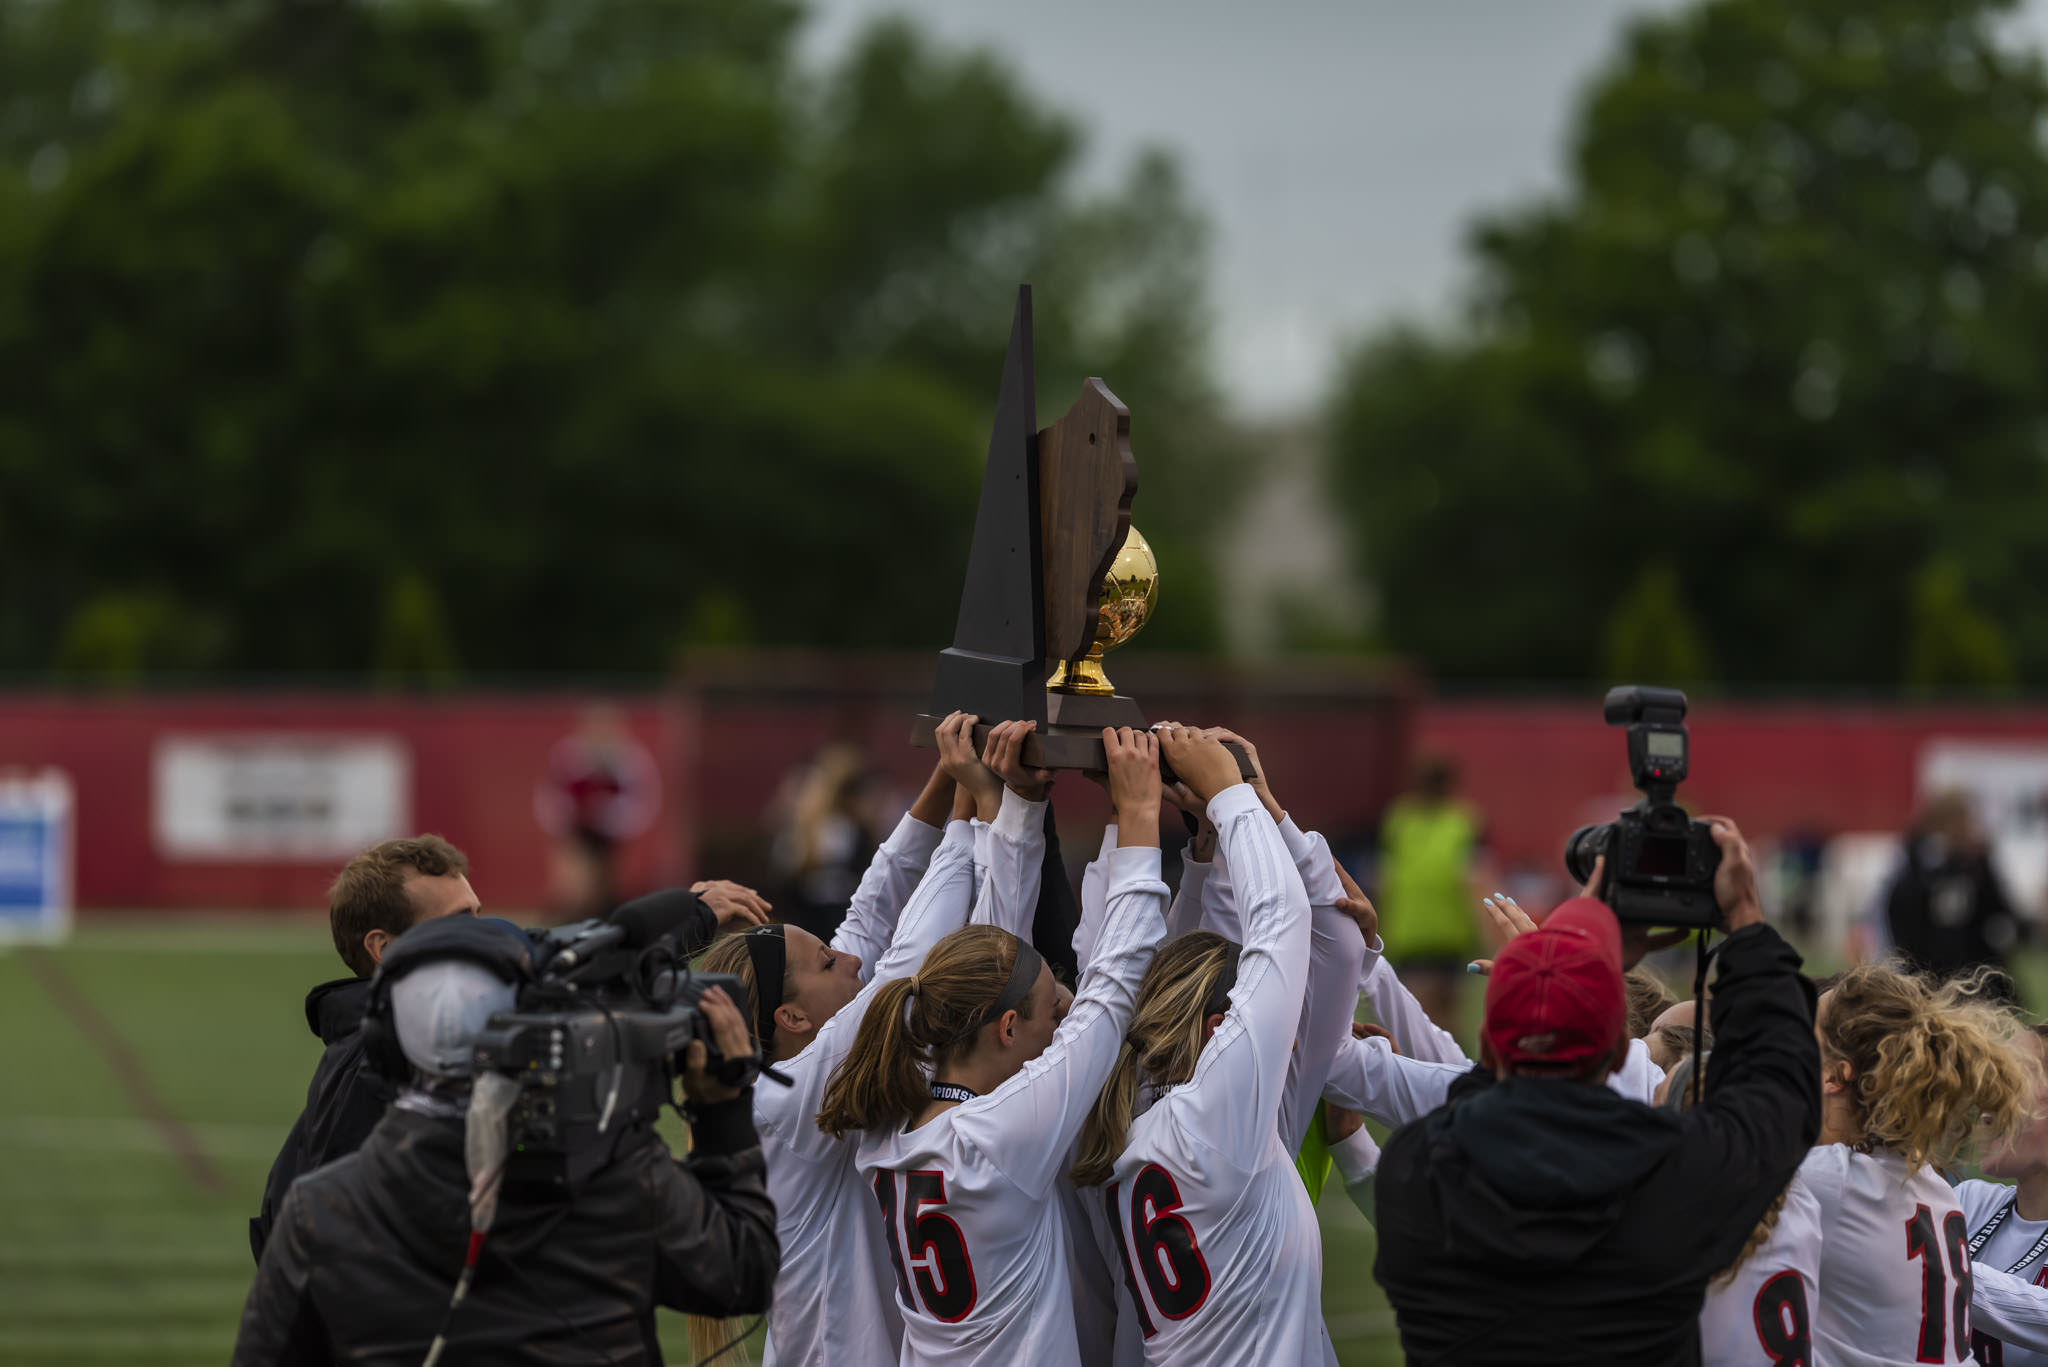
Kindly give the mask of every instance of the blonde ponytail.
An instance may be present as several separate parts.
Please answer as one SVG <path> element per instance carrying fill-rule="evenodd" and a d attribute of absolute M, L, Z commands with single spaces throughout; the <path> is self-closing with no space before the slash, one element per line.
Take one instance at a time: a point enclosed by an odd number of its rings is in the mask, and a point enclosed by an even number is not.
<path fill-rule="evenodd" d="M 1097 1186 L 1108 1179 L 1125 1146 L 1141 1080 L 1164 1086 L 1177 1085 L 1191 1078 L 1203 1044 L 1204 1008 L 1229 956 L 1230 942 L 1213 932 L 1197 931 L 1177 937 L 1158 951 L 1141 982 L 1133 1018 L 1110 1074 L 1083 1124 L 1070 1177 L 1077 1186 Z"/>
<path fill-rule="evenodd" d="M 1002 993 L 1018 952 L 1018 939 L 995 926 L 973 925 L 954 931 L 935 944 L 914 978 L 891 980 L 877 990 L 862 1019 L 851 1048 L 829 1078 L 816 1124 L 825 1135 L 899 1128 L 924 1110 L 930 1100 L 929 1073 L 940 1063 L 971 1050 L 989 1008 Z M 1018 1009 L 1029 1016 L 1028 1004 Z"/>
<path fill-rule="evenodd" d="M 2014 1013 L 1984 995 L 1986 973 L 1939 983 L 1888 963 L 1863 964 L 1844 973 L 1829 992 L 1819 1023 L 1824 1073 L 1846 1062 L 1853 1110 L 1863 1131 L 1862 1148 L 1891 1148 L 1913 1166 L 1950 1164 L 1974 1135 L 1987 1139 L 2009 1138 L 2029 1119 L 2036 1059 L 2015 1044 L 2020 1025 Z"/>

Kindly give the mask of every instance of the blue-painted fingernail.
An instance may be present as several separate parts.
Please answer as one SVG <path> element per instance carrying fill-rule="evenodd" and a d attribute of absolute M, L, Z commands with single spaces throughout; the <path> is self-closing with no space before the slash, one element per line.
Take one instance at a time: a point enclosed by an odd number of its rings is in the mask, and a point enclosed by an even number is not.
<path fill-rule="evenodd" d="M 1502 892 L 1496 891 L 1493 895 L 1493 897 L 1502 901 L 1508 900 L 1507 895 Z"/>
<path fill-rule="evenodd" d="M 1483 975 L 1485 971 L 1481 964 L 1476 962 L 1471 962 L 1466 965 L 1466 973 L 1474 975 Z"/>

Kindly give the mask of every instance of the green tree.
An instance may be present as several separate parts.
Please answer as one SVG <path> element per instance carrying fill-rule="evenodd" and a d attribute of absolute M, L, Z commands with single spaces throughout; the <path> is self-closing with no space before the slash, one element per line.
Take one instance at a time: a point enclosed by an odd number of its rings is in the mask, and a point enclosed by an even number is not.
<path fill-rule="evenodd" d="M 1168 163 L 1148 159 L 1112 194 L 1075 188 L 1079 134 L 988 57 L 933 48 L 902 23 L 878 25 L 816 81 L 790 55 L 802 12 L 781 0 L 249 0 L 0 0 L 0 80 L 11 81 L 0 123 L 0 574 L 37 590 L 0 597 L 0 669 L 45 670 L 66 650 L 147 673 L 162 667 L 131 604 L 164 602 L 217 626 L 178 659 L 182 668 L 383 672 L 408 679 L 468 671 L 658 670 L 681 640 L 937 647 L 950 628 L 1015 282 L 1037 284 L 1041 388 L 1054 417 L 1088 372 L 1107 375 L 1138 416 L 1145 476 L 1139 518 L 1190 591 L 1176 592 L 1174 620 L 1186 640 L 1210 639 L 1194 554 L 1217 500 L 1169 493 L 1224 468 L 1201 361 L 1200 225 Z"/>
<path fill-rule="evenodd" d="M 1587 91 L 1573 138 L 1569 187 L 1561 196 L 1479 223 L 1470 238 L 1478 273 L 1468 325 L 1445 337 L 1396 331 L 1358 349 L 1336 404 L 1340 479 L 1364 559 L 1381 582 L 1387 638 L 1445 675 L 1583 679 L 1602 654 L 1614 616 L 1657 564 L 1675 567 L 1704 656 L 1731 683 L 1863 684 L 1902 680 L 1918 573 L 1933 559 L 1951 563 L 1976 591 L 1976 611 L 2005 638 L 2021 679 L 2048 679 L 2048 604 L 2036 591 L 2048 560 L 2048 159 L 2042 141 L 2048 89 L 2039 57 L 2000 35 L 2005 1 L 1711 0 L 1630 26 L 1616 58 Z"/>

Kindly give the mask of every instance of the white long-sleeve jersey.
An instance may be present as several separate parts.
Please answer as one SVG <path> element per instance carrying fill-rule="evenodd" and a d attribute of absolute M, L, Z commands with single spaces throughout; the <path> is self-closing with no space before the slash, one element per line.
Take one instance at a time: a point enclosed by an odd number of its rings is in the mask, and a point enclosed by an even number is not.
<path fill-rule="evenodd" d="M 1972 1312 L 1973 1346 L 1979 1362 L 1990 1367 L 2048 1367 L 2048 1221 L 2024 1221 L 2013 1207 L 2016 1192 L 2010 1185 L 1980 1180 L 1958 1182 L 1955 1192 L 1963 1208 L 1973 1251 Z"/>
<path fill-rule="evenodd" d="M 973 839 L 968 821 L 951 822 L 943 834 L 907 816 L 878 851 L 833 942 L 834 948 L 860 955 L 867 984 L 851 1003 L 833 1016 L 804 1050 L 778 1066 L 794 1083 L 786 1088 L 765 1082 L 754 1089 L 754 1109 L 782 1251 L 764 1357 L 764 1364 L 842 1363 L 854 1367 L 895 1362 L 901 1338 L 901 1316 L 895 1306 L 886 1254 L 855 1167 L 852 1140 L 824 1136 L 814 1124 L 829 1076 L 848 1052 L 878 984 L 912 973 L 935 942 L 964 923 L 974 896 Z"/>
<path fill-rule="evenodd" d="M 1795 1173 L 1785 1192 L 1784 1201 L 1771 1231 L 1728 1280 L 1710 1281 L 1700 1317 L 1701 1367 L 1774 1367 L 1787 1363 L 1817 1363 L 1812 1344 L 1812 1319 L 1822 1255 L 1823 1232 L 1820 1205 L 1802 1175 Z"/>
<path fill-rule="evenodd" d="M 1392 1033 L 1402 1054 L 1422 1061 L 1468 1066 L 1469 1060 L 1457 1038 L 1434 1023 L 1399 978 L 1395 969 L 1378 954 L 1367 956 L 1359 989 L 1372 1008 L 1377 1021 Z"/>
<path fill-rule="evenodd" d="M 1167 1090 L 1134 1122 L 1105 1193 L 1105 1212 L 1118 1233 L 1131 1300 L 1149 1362 L 1190 1365 L 1321 1363 L 1324 1355 L 1320 1302 L 1321 1246 L 1315 1215 L 1276 1122 L 1309 974 L 1309 896 L 1286 843 L 1247 785 L 1235 785 L 1217 796 L 1209 810 L 1248 928 L 1228 1011 L 1202 1053 L 1191 1080 Z"/>
<path fill-rule="evenodd" d="M 1798 1170 L 1816 1198 L 1825 1235 L 1812 1319 L 1815 1363 L 1831 1367 L 1909 1367 L 1924 1363 L 1959 1364 L 1971 1361 L 1971 1270 L 1966 1219 L 1954 1190 L 1930 1167 L 1914 1169 L 1894 1153 L 1860 1153 L 1846 1145 L 1832 1144 L 1815 1147 Z"/>
<path fill-rule="evenodd" d="M 1321 1095 L 1343 1107 L 1395 1127 L 1409 1123 L 1442 1105 L 1453 1082 L 1473 1067 L 1468 1060 L 1449 1063 L 1410 1058 L 1396 1052 L 1388 1040 L 1375 1036 L 1362 1039 L 1345 1038 L 1338 1043 Z M 1656 1085 L 1663 1079 L 1642 1040 L 1631 1040 L 1623 1066 L 1607 1078 L 1607 1086 L 1621 1096 L 1651 1105 Z"/>
<path fill-rule="evenodd" d="M 1041 886 L 1045 842 L 1044 825 L 1047 802 L 1026 800 L 1005 786 L 996 820 L 986 825 L 975 821 L 975 861 L 982 871 L 972 923 L 995 925 L 1022 938 L 1029 939 Z"/>
<path fill-rule="evenodd" d="M 990 1094 L 949 1108 L 913 1130 L 862 1135 L 857 1160 L 862 1181 L 878 1206 L 904 1318 L 903 1364 L 1079 1367 L 1068 1266 L 1066 1221 L 1052 1188 L 1114 1061 L 1134 1009 L 1137 987 L 1162 935 L 1167 892 L 1157 848 L 1133 847 L 1114 851 L 1108 871 L 1106 920 L 1070 1011 L 1045 1052 Z"/>

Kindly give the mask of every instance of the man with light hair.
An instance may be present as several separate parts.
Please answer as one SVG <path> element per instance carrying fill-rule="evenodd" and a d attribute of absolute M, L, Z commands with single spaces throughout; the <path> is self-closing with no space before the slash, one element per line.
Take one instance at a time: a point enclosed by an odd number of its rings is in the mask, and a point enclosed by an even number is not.
<path fill-rule="evenodd" d="M 330 888 L 330 932 L 350 976 L 319 984 L 306 996 L 306 1023 L 325 1046 L 301 1112 L 272 1167 L 258 1216 L 250 1220 L 251 1249 L 258 1261 L 286 1190 L 297 1177 L 354 1150 L 377 1124 L 392 1096 L 389 1086 L 365 1066 L 359 1028 L 371 978 L 385 950 L 396 937 L 417 923 L 451 915 L 476 916 L 481 905 L 467 877 L 469 865 L 462 851 L 437 834 L 381 842 L 357 855 L 342 869 Z"/>

